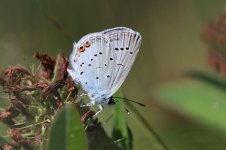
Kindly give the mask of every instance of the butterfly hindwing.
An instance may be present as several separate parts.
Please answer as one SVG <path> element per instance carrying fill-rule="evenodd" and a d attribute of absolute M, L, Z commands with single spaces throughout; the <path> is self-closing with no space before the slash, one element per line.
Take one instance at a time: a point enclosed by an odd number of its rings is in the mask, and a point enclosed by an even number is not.
<path fill-rule="evenodd" d="M 98 80 L 96 78 L 96 80 L 94 79 L 98 76 L 98 72 L 96 69 L 98 61 L 98 56 L 97 51 L 98 53 L 98 47 L 101 40 L 101 35 L 98 33 L 92 33 L 87 35 L 82 38 L 74 45 L 73 50 L 73 54 L 72 52 L 70 61 L 74 63 L 70 66 L 72 66 L 72 70 L 75 72 L 74 79 L 80 84 L 82 88 L 88 92 L 92 91 L 96 89 L 96 85 L 98 84 Z"/>

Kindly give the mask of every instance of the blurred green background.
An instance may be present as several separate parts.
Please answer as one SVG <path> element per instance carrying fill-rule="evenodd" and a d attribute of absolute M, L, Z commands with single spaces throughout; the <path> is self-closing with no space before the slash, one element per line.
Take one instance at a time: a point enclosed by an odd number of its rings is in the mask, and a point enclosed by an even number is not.
<path fill-rule="evenodd" d="M 60 52 L 64 52 L 67 57 L 71 53 L 73 42 L 78 40 L 84 35 L 90 33 L 117 26 L 123 26 L 130 27 L 141 33 L 143 40 L 139 55 L 128 77 L 123 86 L 123 92 L 129 98 L 146 104 L 145 109 L 135 105 L 135 109 L 142 115 L 148 126 L 152 126 L 170 150 L 176 150 L 216 150 L 226 149 L 226 122 L 223 117 L 226 115 L 226 96 L 225 92 L 202 82 L 186 77 L 181 77 L 181 72 L 185 70 L 199 70 L 212 73 L 215 79 L 215 74 L 208 69 L 207 60 L 207 47 L 201 37 L 204 25 L 224 11 L 226 4 L 226 0 L 173 0 L 169 1 L 163 0 L 75 0 L 54 1 L 42 0 L 22 0 L 18 1 L 8 0 L 0 0 L 0 69 L 2 70 L 6 67 L 12 65 L 20 64 L 25 65 L 38 62 L 31 57 L 36 50 L 55 56 Z M 135 112 L 131 111 L 131 115 L 127 117 L 129 125 L 132 131 L 134 139 L 134 149 L 150 150 L 151 149 L 164 149 L 156 140 L 145 124 Z M 53 25 L 48 17 L 54 18 L 60 23 L 68 35 L 73 38 L 68 38 Z M 212 99 L 218 105 L 222 106 L 222 108 L 215 110 L 215 103 L 213 108 Z M 223 78 L 221 75 L 216 78 Z"/>

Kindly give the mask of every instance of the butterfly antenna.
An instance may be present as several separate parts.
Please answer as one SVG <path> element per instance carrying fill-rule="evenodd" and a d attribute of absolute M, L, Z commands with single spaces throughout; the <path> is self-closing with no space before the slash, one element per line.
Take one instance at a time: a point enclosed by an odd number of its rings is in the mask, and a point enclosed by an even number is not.
<path fill-rule="evenodd" d="M 130 112 L 125 106 L 126 105 L 122 105 L 124 109 L 129 116 Z M 116 100 L 115 102 L 118 102 L 122 104 L 120 101 Z M 118 97 L 114 97 L 112 98 L 116 98 Z"/>
<path fill-rule="evenodd" d="M 119 97 L 112 97 L 115 98 L 126 100 L 137 104 L 143 107 L 145 107 L 145 104 L 143 104 L 139 102 L 125 98 Z"/>
<path fill-rule="evenodd" d="M 130 114 L 130 112 L 125 106 L 124 108 L 128 115 Z"/>

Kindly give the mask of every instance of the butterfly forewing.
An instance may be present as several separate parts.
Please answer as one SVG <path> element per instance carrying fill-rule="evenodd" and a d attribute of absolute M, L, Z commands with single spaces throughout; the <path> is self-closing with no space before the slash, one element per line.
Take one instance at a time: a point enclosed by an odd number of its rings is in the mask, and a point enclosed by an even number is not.
<path fill-rule="evenodd" d="M 115 62 L 114 67 L 112 75 L 113 76 L 111 81 L 108 87 L 109 90 L 106 96 L 109 97 L 113 95 L 118 89 L 120 87 L 127 76 L 135 60 L 137 53 L 138 53 L 141 41 L 141 37 L 139 33 L 127 28 L 116 28 L 115 31 L 105 32 L 105 36 L 109 37 L 111 42 L 110 41 L 111 53 L 112 51 L 114 56 Z M 113 33 L 113 40 L 111 40 L 111 39 Z"/>

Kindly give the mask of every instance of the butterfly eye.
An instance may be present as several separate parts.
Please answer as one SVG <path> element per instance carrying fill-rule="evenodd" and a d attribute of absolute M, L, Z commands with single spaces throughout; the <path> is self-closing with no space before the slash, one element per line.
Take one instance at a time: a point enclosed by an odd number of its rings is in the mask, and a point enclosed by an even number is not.
<path fill-rule="evenodd" d="M 83 45 L 86 47 L 90 47 L 90 42 L 89 41 L 85 41 L 87 42 Z"/>
<path fill-rule="evenodd" d="M 82 46 L 78 48 L 79 52 L 84 52 L 85 51 L 85 47 L 83 46 Z"/>

